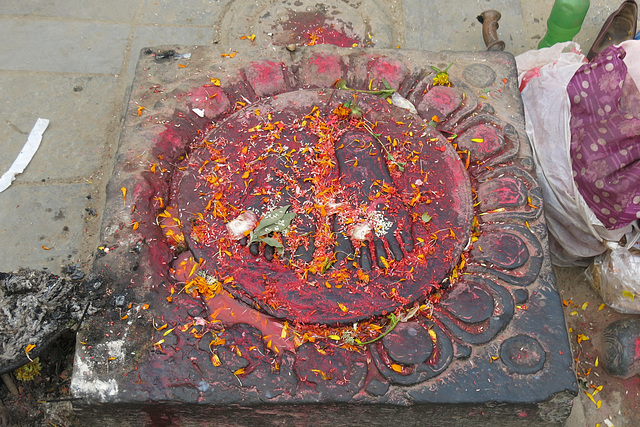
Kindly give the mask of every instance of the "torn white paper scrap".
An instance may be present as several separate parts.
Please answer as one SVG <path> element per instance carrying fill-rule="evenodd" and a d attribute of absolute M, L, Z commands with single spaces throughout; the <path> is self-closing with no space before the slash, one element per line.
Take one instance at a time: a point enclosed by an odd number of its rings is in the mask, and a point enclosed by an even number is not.
<path fill-rule="evenodd" d="M 27 141 L 20 152 L 16 159 L 11 166 L 8 171 L 4 173 L 0 179 L 0 193 L 10 186 L 16 175 L 22 173 L 30 162 L 38 149 L 42 140 L 42 136 L 49 123 L 49 119 L 38 118 L 28 137 Z"/>

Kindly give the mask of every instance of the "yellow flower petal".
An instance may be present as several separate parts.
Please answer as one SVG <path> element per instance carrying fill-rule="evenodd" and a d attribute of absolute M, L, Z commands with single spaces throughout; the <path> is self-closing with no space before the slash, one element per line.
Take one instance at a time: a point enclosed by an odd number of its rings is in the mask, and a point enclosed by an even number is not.
<path fill-rule="evenodd" d="M 216 367 L 220 367 L 222 364 L 217 354 L 213 354 L 211 357 L 212 364 Z"/>

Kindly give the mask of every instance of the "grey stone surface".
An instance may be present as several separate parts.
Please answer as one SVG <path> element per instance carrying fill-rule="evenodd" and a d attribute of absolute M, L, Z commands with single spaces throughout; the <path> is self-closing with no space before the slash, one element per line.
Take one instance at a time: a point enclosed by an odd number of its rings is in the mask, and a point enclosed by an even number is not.
<path fill-rule="evenodd" d="M 3 15 L 19 15 L 45 17 L 51 17 L 85 19 L 91 19 L 99 21 L 126 22 L 133 22 L 138 5 L 134 1 L 126 0 L 116 0 L 97 2 L 87 2 L 83 0 L 32 0 L 28 1 L 18 0 L 3 0 L 0 10 Z"/>
<path fill-rule="evenodd" d="M 485 49 L 481 34 L 481 26 L 475 17 L 484 10 L 485 5 L 480 5 L 465 9 L 440 7 L 433 7 L 420 0 L 403 0 L 403 10 L 405 29 L 406 48 L 433 51 L 452 50 L 476 51 Z M 444 22 L 457 23 L 454 25 L 434 24 Z M 425 9 L 429 9 L 429 13 L 424 13 Z"/>
<path fill-rule="evenodd" d="M 8 169 L 22 148 L 30 131 L 38 117 L 49 119 L 50 123 L 44 134 L 40 147 L 27 169 L 16 178 L 20 182 L 37 182 L 50 179 L 65 179 L 81 177 L 89 178 L 99 167 L 105 154 L 108 131 L 115 121 L 113 108 L 114 102 L 107 99 L 117 86 L 117 79 L 112 76 L 79 76 L 62 75 L 46 76 L 47 84 L 42 84 L 43 77 L 34 73 L 0 72 L 0 84 L 5 94 L 0 103 L 0 141 L 2 141 L 3 154 L 0 158 L 0 172 Z M 50 103 L 55 99 L 55 109 Z"/>
<path fill-rule="evenodd" d="M 101 73 L 116 74 L 120 72 L 123 62 L 130 30 L 130 26 L 122 24 L 51 20 L 34 20 L 22 17 L 18 18 L 2 17 L 0 21 L 0 40 L 10 40 L 10 43 L 4 43 L 0 55 L 0 70 L 45 71 L 81 73 Z"/>
<path fill-rule="evenodd" d="M 456 7 L 436 7 L 421 0 L 402 0 L 406 48 L 437 51 L 448 50 L 476 51 L 485 49 L 482 37 L 482 26 L 475 18 L 485 10 L 494 9 L 501 13 L 498 32 L 499 39 L 506 43 L 505 50 L 517 55 L 536 48 L 538 43 L 546 32 L 546 21 L 553 5 L 553 1 L 525 1 L 491 0 L 460 3 L 456 1 Z M 590 48 L 606 18 L 619 6 L 619 2 L 592 1 L 582 28 L 575 38 L 585 52 Z"/>
<path fill-rule="evenodd" d="M 223 9 L 231 0 L 194 0 L 177 4 L 171 0 L 143 0 L 140 19 L 140 22 L 144 24 L 154 24 L 180 26 L 212 26 L 219 15 L 223 12 Z"/>
<path fill-rule="evenodd" d="M 403 0 L 403 6 L 405 29 L 406 47 L 410 49 L 435 50 L 452 50 L 479 51 L 486 50 L 482 37 L 482 24 L 475 18 L 487 9 L 494 9 L 499 10 L 502 16 L 499 22 L 498 37 L 506 43 L 507 49 L 515 55 L 524 51 L 531 49 L 530 44 L 526 39 L 525 29 L 522 25 L 522 10 L 519 2 L 501 0 L 499 1 L 481 2 L 462 8 L 455 7 L 445 8 L 429 7 L 429 13 L 416 13 L 416 11 L 427 7 L 421 0 Z M 434 22 L 451 23 L 450 25 L 435 25 Z"/>
<path fill-rule="evenodd" d="M 36 269 L 46 269 L 59 275 L 62 265 L 72 263 L 86 255 L 79 253 L 85 227 L 87 213 L 84 209 L 92 205 L 86 196 L 90 194 L 90 186 L 85 184 L 66 185 L 12 186 L 0 194 L 0 210 L 2 217 L 0 224 L 0 238 L 3 255 L 0 259 L 0 271 L 10 271 L 16 268 L 15 260 L 22 260 L 21 264 Z M 88 220 L 96 222 L 94 218 Z"/>

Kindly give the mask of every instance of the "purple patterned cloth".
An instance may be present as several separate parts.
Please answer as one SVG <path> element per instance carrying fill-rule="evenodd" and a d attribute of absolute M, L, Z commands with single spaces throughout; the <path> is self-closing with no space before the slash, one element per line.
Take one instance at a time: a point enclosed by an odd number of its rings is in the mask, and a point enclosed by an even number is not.
<path fill-rule="evenodd" d="M 627 68 L 623 60 L 625 53 L 623 48 L 611 46 L 595 57 L 593 61 L 582 66 L 574 75 L 567 88 L 571 106 L 571 147 L 570 152 L 574 178 L 579 192 L 599 220 L 609 229 L 618 229 L 640 218 L 640 118 L 637 108 L 626 109 L 624 100 L 637 97 L 638 90 L 632 80 L 627 74 Z"/>

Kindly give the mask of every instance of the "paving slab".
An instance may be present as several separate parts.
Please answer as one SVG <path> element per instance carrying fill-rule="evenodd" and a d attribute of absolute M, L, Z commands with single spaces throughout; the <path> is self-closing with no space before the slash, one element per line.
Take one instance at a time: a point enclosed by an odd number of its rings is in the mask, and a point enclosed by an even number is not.
<path fill-rule="evenodd" d="M 0 159 L 0 170 L 6 171 L 14 161 L 24 144 L 30 131 L 38 117 L 49 119 L 50 123 L 44 134 L 41 144 L 27 170 L 16 178 L 21 182 L 39 182 L 53 179 L 62 180 L 82 177 L 88 179 L 101 166 L 106 153 L 109 130 L 118 123 L 114 104 L 110 98 L 117 86 L 117 79 L 113 76 L 79 76 L 61 75 L 43 76 L 35 73 L 13 72 L 0 72 L 0 81 L 6 96 L 0 106 L 0 114 L 4 122 L 0 126 L 0 137 L 3 142 L 4 155 Z M 47 102 L 56 99 L 56 107 L 52 109 Z"/>
<path fill-rule="evenodd" d="M 499 39 L 506 43 L 506 50 L 516 55 L 530 49 L 527 45 L 523 28 L 520 24 L 522 19 L 522 12 L 519 2 L 502 1 L 480 2 L 474 7 L 464 8 L 451 7 L 447 8 L 430 8 L 429 13 L 416 13 L 415 11 L 425 7 L 424 2 L 417 0 L 403 0 L 404 23 L 406 44 L 406 48 L 432 51 L 451 50 L 480 51 L 486 50 L 482 35 L 482 24 L 478 22 L 477 18 L 484 10 L 494 9 L 499 11 L 502 16 L 498 23 L 499 27 L 497 32 Z M 456 23 L 447 25 L 434 25 L 434 22 L 443 23 Z"/>
<path fill-rule="evenodd" d="M 6 45 L 0 54 L 0 70 L 45 71 L 79 73 L 116 74 L 121 70 L 131 27 L 125 24 L 39 19 L 1 17 L 0 22 L 0 37 L 4 40 L 12 39 L 12 43 Z"/>
<path fill-rule="evenodd" d="M 125 23 L 134 21 L 137 8 L 137 4 L 128 0 L 116 0 L 109 2 L 98 2 L 90 3 L 80 0 L 37 0 L 26 2 L 18 0 L 5 0 L 2 5 L 2 14 L 7 15 L 21 15 L 35 17 L 49 17 L 68 18 Z"/>
<path fill-rule="evenodd" d="M 502 17 L 499 21 L 498 38 L 506 43 L 505 50 L 517 55 L 536 48 L 547 29 L 546 23 L 554 2 L 519 1 L 515 2 L 494 0 L 466 5 L 460 8 L 431 7 L 426 12 L 424 3 L 417 0 L 403 0 L 402 4 L 404 36 L 405 42 L 401 47 L 409 49 L 419 49 L 431 51 L 450 50 L 477 51 L 485 50 L 482 35 L 482 26 L 475 18 L 484 11 L 493 9 L 500 12 Z M 607 17 L 618 8 L 619 3 L 591 2 L 591 6 L 585 18 L 582 28 L 574 39 L 586 53 L 593 43 Z M 451 24 L 443 24 L 433 25 L 434 22 Z"/>
<path fill-rule="evenodd" d="M 143 0 L 141 8 L 139 22 L 142 24 L 150 24 L 178 26 L 199 26 L 212 27 L 217 17 L 223 13 L 225 8 L 230 2 L 230 0 L 199 0 L 187 2 L 183 2 L 178 5 L 170 0 Z"/>
<path fill-rule="evenodd" d="M 414 426 L 426 417 L 440 424 L 496 424 L 561 425 L 568 415 L 577 387 L 562 309 L 549 259 L 540 191 L 533 175 L 513 57 L 504 53 L 457 53 L 341 48 L 330 46 L 244 50 L 232 56 L 216 47 L 187 47 L 192 56 L 187 62 L 141 54 L 114 172 L 108 186 L 100 252 L 93 271 L 105 277 L 111 310 L 88 321 L 80 332 L 71 389 L 79 409 L 104 422 L 127 422 L 187 422 L 215 418 L 224 423 L 295 424 L 301 415 L 316 425 L 402 422 Z M 225 214 L 239 194 L 263 221 L 274 211 L 260 204 L 293 190 L 278 187 L 289 174 L 274 163 L 275 181 L 259 169 L 244 170 L 253 157 L 277 150 L 305 175 L 318 176 L 331 168 L 310 172 L 304 154 L 309 149 L 322 154 L 320 143 L 329 129 L 354 93 L 335 88 L 339 78 L 350 88 L 385 90 L 387 84 L 417 108 L 412 114 L 372 95 L 358 94 L 368 125 L 345 118 L 343 134 L 324 162 L 344 163 L 343 147 L 370 138 L 373 150 L 347 170 L 376 171 L 384 184 L 381 192 L 410 191 L 409 199 L 389 197 L 387 206 L 406 206 L 384 214 L 395 220 L 398 234 L 384 234 L 387 244 L 360 250 L 352 268 L 350 256 L 318 266 L 322 232 L 314 233 L 316 255 L 298 271 L 282 254 L 293 254 L 293 234 L 281 255 L 254 252 L 227 236 L 226 224 L 240 212 Z M 296 186 L 303 201 L 307 191 L 315 192 L 312 214 L 325 219 L 317 179 L 310 190 L 303 179 Z M 264 201 L 249 189 L 253 178 L 272 183 L 274 193 Z M 354 300 L 352 295 L 369 290 L 387 306 L 382 314 L 368 307 L 366 295 Z M 391 238 L 401 238 L 403 231 L 411 236 L 397 256 Z M 374 125 L 391 138 L 375 142 Z M 443 70 L 452 63 L 448 76 L 437 76 L 432 66 Z M 386 154 L 381 162 L 369 165 L 382 149 Z M 380 254 L 393 252 L 393 266 Z M 229 191 L 215 192 L 220 179 Z M 292 223 L 302 231 L 305 221 Z M 294 205 L 297 198 L 282 196 Z"/>
<path fill-rule="evenodd" d="M 0 239 L 3 243 L 3 252 L 7 255 L 0 258 L 0 271 L 13 271 L 16 267 L 15 260 L 29 260 L 28 265 L 34 269 L 46 269 L 55 273 L 59 272 L 63 264 L 73 264 L 78 257 L 83 257 L 79 252 L 87 219 L 91 220 L 85 209 L 92 205 L 88 197 L 92 192 L 89 184 L 62 184 L 60 185 L 26 186 L 13 185 L 3 192 L 0 198 L 0 211 L 4 212 L 0 229 Z"/>

